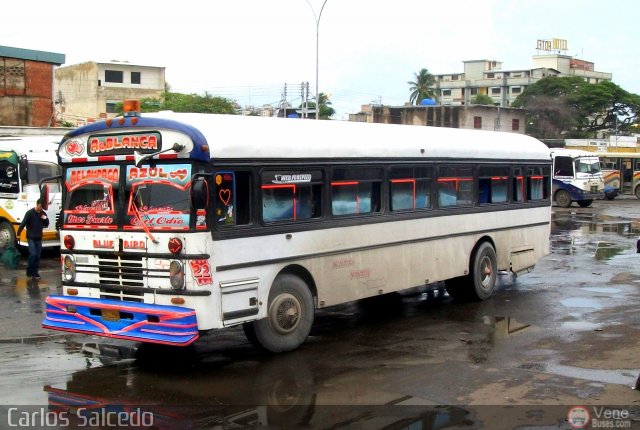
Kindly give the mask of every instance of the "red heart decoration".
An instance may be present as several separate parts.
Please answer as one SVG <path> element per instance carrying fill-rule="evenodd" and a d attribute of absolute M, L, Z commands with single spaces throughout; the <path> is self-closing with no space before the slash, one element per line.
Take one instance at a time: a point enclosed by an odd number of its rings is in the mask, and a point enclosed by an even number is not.
<path fill-rule="evenodd" d="M 221 189 L 219 192 L 219 198 L 222 203 L 226 206 L 228 206 L 231 198 L 231 190 L 229 189 Z"/>

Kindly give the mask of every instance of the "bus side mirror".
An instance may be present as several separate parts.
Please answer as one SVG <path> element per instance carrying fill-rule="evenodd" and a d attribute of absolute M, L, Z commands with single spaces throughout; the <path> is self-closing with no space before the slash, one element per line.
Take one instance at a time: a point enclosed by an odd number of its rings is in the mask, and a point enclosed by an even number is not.
<path fill-rule="evenodd" d="M 21 157 L 19 160 L 19 176 L 23 183 L 28 180 L 28 161 L 25 157 Z"/>
<path fill-rule="evenodd" d="M 205 177 L 194 177 L 192 181 L 191 195 L 191 199 L 192 205 L 195 209 L 204 209 L 208 208 L 209 204 L 209 189 L 208 182 Z"/>
<path fill-rule="evenodd" d="M 41 205 L 44 210 L 48 210 L 49 196 L 49 185 L 47 184 L 42 184 L 40 187 L 40 199 Z"/>

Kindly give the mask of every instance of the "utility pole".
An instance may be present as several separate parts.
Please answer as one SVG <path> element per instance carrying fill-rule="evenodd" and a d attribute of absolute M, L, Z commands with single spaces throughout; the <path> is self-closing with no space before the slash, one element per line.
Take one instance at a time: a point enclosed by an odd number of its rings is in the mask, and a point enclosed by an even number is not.
<path fill-rule="evenodd" d="M 309 0 L 306 0 L 310 7 L 313 13 L 316 26 L 316 110 L 315 119 L 319 121 L 320 113 L 319 86 L 319 77 L 318 79 L 319 71 L 319 29 L 320 21 L 324 7 L 325 7 L 327 0 L 324 0 L 319 15 L 318 13 L 317 17 L 314 9 Z"/>

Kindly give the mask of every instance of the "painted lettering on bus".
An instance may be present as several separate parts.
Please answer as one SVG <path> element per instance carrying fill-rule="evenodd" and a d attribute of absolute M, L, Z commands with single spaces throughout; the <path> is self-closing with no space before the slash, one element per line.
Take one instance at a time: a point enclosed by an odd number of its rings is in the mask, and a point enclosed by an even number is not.
<path fill-rule="evenodd" d="M 93 246 L 94 248 L 107 249 L 113 249 L 114 247 L 114 241 L 112 240 L 102 240 L 94 239 L 93 242 Z"/>
<path fill-rule="evenodd" d="M 84 169 L 78 169 L 70 170 L 70 173 L 68 181 L 69 186 L 73 187 L 75 185 L 90 180 L 100 180 L 113 183 L 117 183 L 119 179 L 119 168 L 106 168 Z"/>
<path fill-rule="evenodd" d="M 126 249 L 146 249 L 146 246 L 144 241 L 132 240 L 124 240 L 123 243 L 123 248 Z"/>
<path fill-rule="evenodd" d="M 67 217 L 66 222 L 70 224 L 76 224 L 99 225 L 108 225 L 113 224 L 114 220 L 112 217 L 107 216 L 101 217 L 90 214 L 87 216 L 81 216 L 70 214 Z"/>
<path fill-rule="evenodd" d="M 141 150 L 158 150 L 158 136 L 154 134 L 140 134 L 136 135 L 108 136 L 101 136 L 91 137 L 89 140 L 89 152 L 92 154 L 98 154 L 111 151 L 124 149 Z"/>
<path fill-rule="evenodd" d="M 350 279 L 356 279 L 369 278 L 370 276 L 370 269 L 366 269 L 358 270 L 354 270 L 350 272 Z"/>
<path fill-rule="evenodd" d="M 353 259 L 351 258 L 339 258 L 332 261 L 332 269 L 338 269 L 353 266 L 355 263 Z"/>
<path fill-rule="evenodd" d="M 188 173 L 186 169 L 180 169 L 168 172 L 166 172 L 164 168 L 160 167 L 159 168 L 143 167 L 139 168 L 133 167 L 129 170 L 128 176 L 128 180 L 130 181 L 138 179 L 178 179 L 183 182 L 187 177 Z"/>

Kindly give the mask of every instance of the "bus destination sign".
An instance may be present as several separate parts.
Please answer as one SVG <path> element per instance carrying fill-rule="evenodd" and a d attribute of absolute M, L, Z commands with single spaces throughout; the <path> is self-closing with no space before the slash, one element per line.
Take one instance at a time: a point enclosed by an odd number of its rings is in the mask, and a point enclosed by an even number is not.
<path fill-rule="evenodd" d="M 88 138 L 87 152 L 89 156 L 116 155 L 123 155 L 132 154 L 135 150 L 141 154 L 159 152 L 162 148 L 160 132 L 147 132 L 145 133 L 115 134 L 103 135 L 93 135 Z"/>

